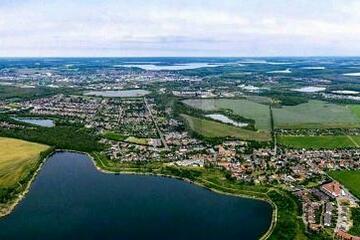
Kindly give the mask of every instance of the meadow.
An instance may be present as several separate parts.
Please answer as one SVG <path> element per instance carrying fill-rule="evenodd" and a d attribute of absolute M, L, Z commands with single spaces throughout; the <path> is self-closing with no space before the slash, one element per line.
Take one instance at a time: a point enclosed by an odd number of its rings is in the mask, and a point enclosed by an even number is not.
<path fill-rule="evenodd" d="M 145 138 L 140 138 L 132 136 L 128 137 L 123 141 L 127 142 L 141 145 L 148 145 L 149 143 L 149 139 Z"/>
<path fill-rule="evenodd" d="M 191 129 L 192 130 L 201 135 L 208 138 L 225 137 L 229 137 L 236 138 L 244 140 L 267 141 L 271 141 L 271 137 L 268 132 L 260 131 L 253 131 L 236 127 L 229 125 L 205 119 L 194 117 L 188 115 L 182 114 L 181 116 L 185 119 Z"/>
<path fill-rule="evenodd" d="M 360 127 L 360 118 L 358 118 L 356 114 L 353 113 L 351 107 L 344 105 L 327 103 L 322 101 L 310 100 L 309 102 L 300 104 L 295 106 L 283 106 L 279 108 L 273 108 L 274 123 L 276 128 L 341 128 Z"/>
<path fill-rule="evenodd" d="M 49 149 L 49 147 L 45 145 L 24 141 L 16 139 L 6 138 L 0 137 L 0 188 L 5 188 L 14 186 L 16 184 L 24 177 L 36 167 L 38 162 L 40 159 L 40 153 L 45 151 Z"/>
<path fill-rule="evenodd" d="M 274 124 L 276 128 L 345 128 L 360 127 L 360 106 L 356 105 L 344 105 L 327 103 L 323 101 L 311 100 L 306 103 L 299 104 L 294 106 L 284 106 L 273 109 Z M 255 100 L 250 98 L 248 99 L 188 99 L 183 101 L 186 105 L 205 111 L 217 111 L 225 109 L 230 109 L 235 114 L 246 118 L 255 120 L 255 128 L 262 130 L 271 130 L 271 126 L 269 106 L 258 101 L 252 101 Z"/>
<path fill-rule="evenodd" d="M 360 120 L 360 105 L 349 105 L 350 108 L 353 114 L 356 115 Z"/>
<path fill-rule="evenodd" d="M 270 113 L 269 106 L 264 104 L 260 104 L 258 99 L 251 99 L 257 101 L 257 102 L 246 99 L 187 99 L 182 102 L 194 108 L 200 109 L 204 111 L 217 111 L 225 109 L 230 109 L 235 114 L 246 118 L 255 120 L 255 128 L 261 130 L 266 130 L 270 131 L 271 129 Z"/>
<path fill-rule="evenodd" d="M 338 136 L 277 136 L 278 143 L 284 146 L 292 148 L 303 149 L 301 148 L 310 149 L 334 149 L 353 148 L 358 147 L 360 143 L 360 136 L 351 136 L 342 135 Z"/>
<path fill-rule="evenodd" d="M 342 184 L 353 194 L 358 198 L 360 198 L 360 171 L 354 170 L 343 170 L 339 171 L 330 171 L 328 174 L 333 178 Z"/>
<path fill-rule="evenodd" d="M 108 139 L 110 140 L 117 141 L 123 141 L 128 137 L 121 135 L 121 134 L 110 131 L 108 131 L 104 133 L 103 136 Z"/>

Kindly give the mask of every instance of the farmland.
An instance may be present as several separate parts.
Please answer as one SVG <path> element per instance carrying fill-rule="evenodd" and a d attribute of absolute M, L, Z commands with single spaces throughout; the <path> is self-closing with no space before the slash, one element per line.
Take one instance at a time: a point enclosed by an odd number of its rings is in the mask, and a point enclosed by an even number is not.
<path fill-rule="evenodd" d="M 329 175 L 333 178 L 338 181 L 342 184 L 353 194 L 357 197 L 360 198 L 360 183 L 359 185 L 360 179 L 360 171 L 354 170 L 345 170 L 343 171 L 333 171 L 329 172 Z"/>
<path fill-rule="evenodd" d="M 309 102 L 301 104 L 294 106 L 284 106 L 280 108 L 273 108 L 273 112 L 275 127 L 280 128 L 341 128 L 358 127 L 360 126 L 360 122 L 359 118 L 355 115 L 349 106 L 342 105 L 336 104 L 332 104 L 321 101 L 310 100 Z"/>
<path fill-rule="evenodd" d="M 40 153 L 49 149 L 48 146 L 15 139 L 7 138 L 0 138 L 0 187 L 3 188 L 10 187 L 16 184 L 21 179 L 28 174 L 29 171 L 33 170 L 33 168 L 37 166 L 37 162 L 40 157 Z"/>
<path fill-rule="evenodd" d="M 296 148 L 315 149 L 332 149 L 353 148 L 358 147 L 360 143 L 360 139 L 359 136 L 351 136 L 342 135 L 338 136 L 277 136 L 278 143 L 284 146 L 292 148 Z"/>
<path fill-rule="evenodd" d="M 276 128 L 339 128 L 360 127 L 360 108 L 356 105 L 349 106 L 336 104 L 332 104 L 316 100 L 311 100 L 308 102 L 293 106 L 284 106 L 277 108 L 273 108 L 274 123 Z M 255 128 L 262 130 L 271 130 L 269 107 L 266 105 L 255 102 L 248 99 L 189 99 L 182 102 L 192 107 L 200 109 L 204 111 L 218 111 L 224 109 L 229 109 L 233 111 L 233 113 L 243 117 L 255 120 Z"/>
<path fill-rule="evenodd" d="M 343 128 L 360 127 L 360 108 L 356 105 L 351 106 L 327 103 L 322 101 L 315 100 L 311 100 L 308 102 L 293 106 L 284 106 L 273 109 L 274 123 L 276 128 Z M 255 120 L 255 128 L 262 130 L 270 130 L 271 128 L 269 106 L 247 99 L 189 99 L 182 102 L 192 107 L 206 111 L 219 111 L 225 109 L 230 109 L 235 114 L 246 118 Z"/>
<path fill-rule="evenodd" d="M 246 118 L 255 120 L 255 127 L 260 130 L 270 130 L 271 128 L 270 114 L 269 110 L 269 106 L 262 104 L 246 99 L 189 99 L 182 101 L 186 104 L 192 107 L 206 111 L 218 111 L 224 109 L 228 109 L 232 110 L 234 114 L 241 116 Z"/>
<path fill-rule="evenodd" d="M 205 137 L 211 138 L 220 137 L 231 137 L 240 139 L 245 140 L 268 141 L 271 139 L 270 134 L 266 132 L 256 131 L 252 131 L 224 124 L 218 122 L 205 119 L 198 118 L 183 114 L 182 116 L 187 122 L 190 128 L 197 133 Z"/>

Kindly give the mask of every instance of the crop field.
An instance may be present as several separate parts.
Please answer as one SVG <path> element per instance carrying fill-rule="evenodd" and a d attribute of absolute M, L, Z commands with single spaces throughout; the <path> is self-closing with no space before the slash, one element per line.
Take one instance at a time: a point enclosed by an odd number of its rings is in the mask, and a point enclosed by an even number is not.
<path fill-rule="evenodd" d="M 262 104 L 246 99 L 189 99 L 182 101 L 186 104 L 192 107 L 206 111 L 218 111 L 224 109 L 229 109 L 233 111 L 233 113 L 246 118 L 255 120 L 255 125 L 256 129 L 263 130 L 271 130 L 271 126 L 269 106 Z"/>
<path fill-rule="evenodd" d="M 45 151 L 50 148 L 48 146 L 15 139 L 8 138 L 4 138 L 0 137 L 0 187 L 3 188 L 12 186 L 18 182 L 31 169 L 36 166 L 36 164 L 39 159 L 41 152 Z"/>
<path fill-rule="evenodd" d="M 302 148 L 309 149 L 333 149 L 352 148 L 359 147 L 360 141 L 360 136 L 350 136 L 342 135 L 340 136 L 277 136 L 278 143 L 286 147 L 302 149 Z"/>
<path fill-rule="evenodd" d="M 186 120 L 192 130 L 201 135 L 205 137 L 213 138 L 218 137 L 232 137 L 244 140 L 269 141 L 272 139 L 268 132 L 260 131 L 253 131 L 240 128 L 210 120 L 193 117 L 188 115 L 182 114 L 181 116 Z"/>
<path fill-rule="evenodd" d="M 360 127 L 360 118 L 358 118 L 350 106 L 341 105 L 337 104 L 332 104 L 321 101 L 312 100 L 308 102 L 294 106 L 284 106 L 280 108 L 273 108 L 273 112 L 275 127 L 280 128 L 341 128 Z"/>
<path fill-rule="evenodd" d="M 342 184 L 353 194 L 358 198 L 360 198 L 360 171 L 354 170 L 342 170 L 338 171 L 330 171 L 328 174 L 333 178 Z"/>

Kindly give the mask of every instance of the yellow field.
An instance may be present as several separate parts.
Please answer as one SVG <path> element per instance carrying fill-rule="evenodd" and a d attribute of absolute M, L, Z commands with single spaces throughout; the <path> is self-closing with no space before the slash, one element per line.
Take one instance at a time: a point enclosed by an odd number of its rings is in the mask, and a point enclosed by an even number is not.
<path fill-rule="evenodd" d="M 8 187 L 12 186 L 18 182 L 22 177 L 26 175 L 29 170 L 36 166 L 37 161 L 40 159 L 40 153 L 48 149 L 48 146 L 29 142 L 16 139 L 6 138 L 0 137 L 0 187 Z"/>

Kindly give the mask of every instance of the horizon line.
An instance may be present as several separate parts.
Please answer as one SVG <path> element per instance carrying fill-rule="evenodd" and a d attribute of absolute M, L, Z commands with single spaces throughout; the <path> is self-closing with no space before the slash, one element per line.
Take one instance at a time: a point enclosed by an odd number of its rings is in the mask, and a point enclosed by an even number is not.
<path fill-rule="evenodd" d="M 17 59 L 36 58 L 360 58 L 360 55 L 312 55 L 306 56 L 298 55 L 280 56 L 282 55 L 274 56 L 269 55 L 249 56 L 137 56 L 133 55 L 135 56 L 0 56 L 0 59 L 14 59 L 19 58 Z"/>

